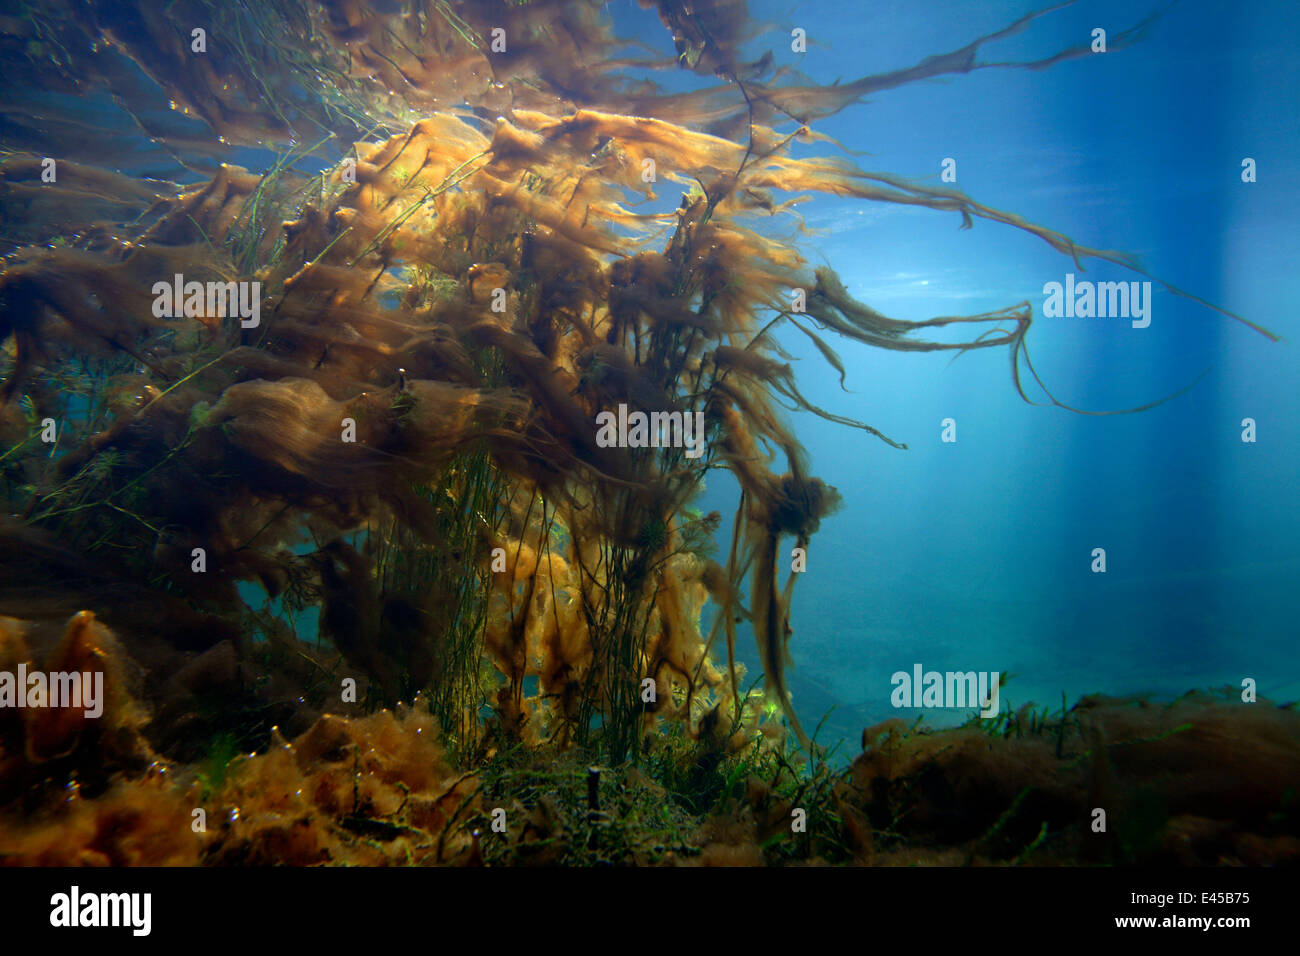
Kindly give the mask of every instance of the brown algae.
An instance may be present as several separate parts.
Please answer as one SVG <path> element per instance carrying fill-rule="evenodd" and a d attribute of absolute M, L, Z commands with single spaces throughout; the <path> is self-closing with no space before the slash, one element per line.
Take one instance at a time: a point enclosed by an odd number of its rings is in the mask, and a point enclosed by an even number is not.
<path fill-rule="evenodd" d="M 852 299 L 831 268 L 811 269 L 798 250 L 799 204 L 818 194 L 917 206 L 1020 228 L 1073 258 L 1137 264 L 945 189 L 857 168 L 814 123 L 891 86 L 981 68 L 1038 68 L 1087 49 L 1020 64 L 978 62 L 981 44 L 1029 27 L 1040 12 L 910 69 L 817 87 L 737 52 L 754 33 L 743 3 L 651 3 L 672 35 L 676 54 L 659 63 L 614 36 L 597 3 L 175 2 L 77 5 L 54 0 L 0 20 L 0 51 L 36 88 L 104 97 L 120 118 L 14 104 L 0 175 L 4 262 L 0 278 L 0 478 L 8 508 L 0 528 L 0 664 L 74 662 L 104 674 L 108 706 L 100 723 L 0 712 L 0 862 L 24 864 L 480 863 L 1055 862 L 1099 852 L 1111 861 L 1295 860 L 1297 820 L 1275 740 L 1296 734 L 1294 711 L 1268 708 L 1256 749 L 1231 753 L 1259 786 L 1226 793 L 1192 769 L 1234 716 L 1207 697 L 1161 706 L 1097 700 L 985 730 L 870 729 L 851 769 L 835 772 L 796 716 L 786 683 L 795 574 L 781 578 L 790 548 L 807 549 L 840 496 L 814 473 L 780 408 L 798 408 L 902 446 L 874 428 L 808 402 L 772 329 L 784 322 L 808 338 L 844 382 L 839 338 L 900 352 L 1007 348 L 1018 390 L 1032 307 L 903 322 Z M 1149 839 L 1121 834 L 1100 850 L 1072 838 L 1088 786 L 1163 808 Z M 598 441 L 597 416 L 623 407 L 703 422 L 702 454 L 668 443 Z M 710 469 L 726 469 L 740 486 L 730 540 L 714 541 L 723 517 L 691 508 Z M 698 91 L 670 94 L 628 72 L 668 66 L 704 77 Z M 757 640 L 767 693 L 746 685 L 734 654 L 743 627 Z M 225 163 L 235 146 L 274 152 L 257 170 Z M 789 831 L 798 805 L 820 807 L 806 838 Z M 1181 807 L 1178 773 L 1205 796 Z M 207 24 L 205 49 L 174 24 Z M 586 797 L 590 762 L 600 764 L 595 802 Z"/>

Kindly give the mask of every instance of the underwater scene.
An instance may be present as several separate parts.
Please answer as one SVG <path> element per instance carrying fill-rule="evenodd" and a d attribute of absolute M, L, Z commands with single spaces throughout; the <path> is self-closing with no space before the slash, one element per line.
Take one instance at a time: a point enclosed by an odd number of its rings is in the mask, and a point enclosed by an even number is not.
<path fill-rule="evenodd" d="M 0 864 L 10 867 L 735 866 L 1262 868 L 1300 864 L 1300 389 L 1294 342 L 1300 331 L 1300 7 L 1285 1 L 1004 0 L 610 0 L 5 0 L 0 9 Z M 107 925 L 75 884 L 49 915 L 52 926 Z"/>

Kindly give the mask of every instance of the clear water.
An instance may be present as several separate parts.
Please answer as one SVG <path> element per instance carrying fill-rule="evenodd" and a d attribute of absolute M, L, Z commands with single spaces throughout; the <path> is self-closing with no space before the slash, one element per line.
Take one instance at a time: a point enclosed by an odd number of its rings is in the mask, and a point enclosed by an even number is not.
<path fill-rule="evenodd" d="M 964 232 L 956 214 L 818 196 L 803 209 L 814 236 L 802 242 L 810 262 L 834 265 L 853 296 L 896 318 L 914 319 L 997 310 L 1028 300 L 1036 312 L 1028 350 L 1045 384 L 1065 404 L 1098 411 L 1132 408 L 1195 387 L 1141 414 L 1093 416 L 1022 402 L 1011 382 L 1005 351 L 901 354 L 836 342 L 848 368 L 848 393 L 803 337 L 781 332 L 782 344 L 797 357 L 800 387 L 814 404 L 872 424 L 910 448 L 905 451 L 803 413 L 793 419 L 816 473 L 840 490 L 844 505 L 815 538 L 794 602 L 791 683 L 796 707 L 809 726 L 834 706 L 823 737 L 856 737 L 863 724 L 892 716 L 890 675 L 919 663 L 927 669 L 1010 673 L 1003 705 L 1052 704 L 1092 692 L 1173 694 L 1255 678 L 1261 695 L 1283 702 L 1300 696 L 1300 538 L 1296 302 L 1300 297 L 1299 180 L 1300 8 L 1284 0 L 1231 4 L 1186 0 L 1165 11 L 1136 44 L 1034 70 L 988 69 L 900 86 L 815 123 L 867 168 L 938 184 L 943 159 L 956 160 L 956 187 L 980 202 L 1054 229 L 1086 245 L 1132 252 L 1153 275 L 1272 330 L 1280 343 L 1155 285 L 1151 325 L 1138 330 L 1122 319 L 1045 318 L 1043 286 L 1071 274 L 1098 282 L 1140 278 L 1106 262 L 1077 264 L 1021 230 L 984 221 Z M 1041 5 L 1007 0 L 881 0 L 868 5 L 750 2 L 753 19 L 769 28 L 753 45 L 820 84 L 903 68 L 1002 28 Z M 1049 56 L 1104 29 L 1112 42 L 1148 14 L 1148 5 L 1098 0 L 1062 8 L 981 49 L 980 61 L 1022 61 Z M 618 2 L 607 7 L 618 33 L 663 48 L 663 26 L 654 12 Z M 122 170 L 191 180 L 142 142 L 140 159 Z M 701 509 L 733 513 L 737 489 L 716 472 Z M 135 129 L 98 94 L 82 106 L 130 137 Z M 798 25 L 808 31 L 808 53 L 795 54 L 772 38 Z M 274 154 L 244 147 L 230 161 L 263 170 Z M 700 77 L 664 71 L 654 77 L 668 89 L 699 87 Z M 751 641 L 737 647 L 753 675 L 760 669 Z M 1244 157 L 1257 160 L 1258 182 L 1240 180 Z M 963 719 L 966 712 L 930 711 L 934 724 Z M 1106 573 L 1091 572 L 1094 548 L 1106 549 Z M 50 91 L 46 106 L 66 110 L 72 98 Z M 1244 418 L 1256 421 L 1257 442 L 1241 441 Z M 957 442 L 940 441 L 945 419 L 956 421 Z M 1047 402 L 1021 364 L 1029 397 Z M 310 610 L 299 623 L 307 640 L 316 626 Z"/>
<path fill-rule="evenodd" d="M 1044 284 L 1066 276 L 1109 282 L 1135 278 L 1109 263 L 1085 263 L 1086 273 L 1037 238 L 985 221 L 964 232 L 956 215 L 819 197 L 808 209 L 808 225 L 825 231 L 807 246 L 839 270 L 851 294 L 890 315 L 911 320 L 1000 309 L 1028 299 L 1036 313 L 1028 351 L 1045 384 L 1065 404 L 1096 411 L 1137 407 L 1196 383 L 1190 392 L 1140 414 L 1095 417 L 1026 404 L 1015 394 L 1004 351 L 904 355 L 844 344 L 849 395 L 801 337 L 786 335 L 782 343 L 800 358 L 801 385 L 812 402 L 872 424 L 910 448 L 904 452 L 802 413 L 794 421 L 817 474 L 842 491 L 844 506 L 814 540 L 793 608 L 791 688 L 806 724 L 836 706 L 822 738 L 855 735 L 864 722 L 920 713 L 892 708 L 890 675 L 913 668 L 1011 672 L 1002 705 L 1051 704 L 1086 693 L 1170 695 L 1254 678 L 1262 695 L 1282 702 L 1300 697 L 1300 538 L 1297 362 L 1300 175 L 1300 56 L 1295 49 L 1300 10 L 1293 4 L 1187 2 L 1170 9 L 1137 45 L 1032 71 L 991 69 L 888 91 L 817 126 L 856 151 L 864 168 L 937 182 L 944 157 L 957 160 L 957 187 L 978 201 L 1053 228 L 1086 245 L 1135 253 L 1152 274 L 1272 330 L 1281 343 L 1155 286 L 1151 326 L 1138 330 L 1121 318 L 1044 318 Z M 799 69 L 822 83 L 900 68 L 1000 28 L 1036 5 L 1000 2 L 878 2 L 848 18 L 836 4 L 754 5 L 756 19 L 803 25 L 814 40 Z M 984 47 L 981 60 L 1031 60 L 1087 39 L 1098 25 L 1111 36 L 1139 21 L 1143 10 L 1122 2 L 1079 4 L 1036 21 L 1028 31 Z M 717 480 L 712 503 L 729 515 L 735 491 Z M 964 718 L 967 712 L 926 711 L 933 724 Z M 1242 183 L 1244 157 L 1257 160 L 1258 181 Z M 941 420 L 956 420 L 957 442 L 941 442 Z M 1092 573 L 1092 549 L 1105 548 L 1106 572 Z M 1242 442 L 1244 418 L 1256 420 L 1257 442 Z M 1029 378 L 1029 397 L 1047 401 Z"/>

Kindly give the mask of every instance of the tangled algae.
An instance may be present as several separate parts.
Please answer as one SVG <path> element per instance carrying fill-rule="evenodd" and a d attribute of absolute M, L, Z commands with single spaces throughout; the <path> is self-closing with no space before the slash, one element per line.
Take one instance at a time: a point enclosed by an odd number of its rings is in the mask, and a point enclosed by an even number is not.
<path fill-rule="evenodd" d="M 1087 49 L 1022 63 L 980 63 L 981 45 L 1030 26 L 1039 13 L 908 69 L 823 87 L 738 52 L 756 33 L 742 2 L 652 4 L 672 36 L 676 55 L 660 62 L 614 36 L 599 3 L 302 2 L 20 4 L 0 25 L 0 54 L 11 69 L 1 180 L 0 337 L 4 338 L 0 473 L 7 508 L 0 535 L 6 661 L 70 628 L 55 654 L 101 660 L 116 704 L 101 728 L 6 723 L 4 798 L 22 804 L 5 828 L 24 834 L 7 857 L 23 862 L 441 862 L 482 860 L 483 795 L 528 771 L 528 753 L 573 750 L 619 767 L 640 756 L 671 777 L 689 764 L 721 776 L 692 812 L 714 813 L 745 797 L 752 826 L 732 856 L 752 863 L 799 784 L 761 694 L 748 693 L 734 655 L 741 624 L 757 639 L 769 701 L 810 750 L 785 684 L 794 575 L 779 580 L 787 547 L 806 548 L 839 495 L 814 475 L 779 408 L 802 409 L 899 445 L 873 428 L 808 402 L 772 329 L 793 325 L 844 380 L 836 338 L 903 352 L 1006 347 L 1019 390 L 1031 306 L 912 322 L 891 318 L 851 298 L 831 268 L 810 269 L 797 249 L 798 205 L 815 193 L 931 208 L 1021 228 L 1070 256 L 1137 265 L 948 190 L 858 168 L 812 125 L 873 92 L 950 72 L 1044 66 Z M 596 416 L 621 408 L 703 421 L 704 452 L 656 442 L 617 448 L 597 440 Z M 722 517 L 690 508 L 709 470 L 727 469 L 741 488 L 730 542 L 713 546 Z M 827 804 L 845 808 L 842 858 L 867 853 L 880 810 L 839 793 L 821 770 Z M 521 804 L 535 839 L 559 840 L 561 808 Z M 668 94 L 644 77 L 663 66 L 698 73 L 700 89 Z M 85 833 L 84 850 L 58 856 L 43 826 Z M 183 831 L 118 840 L 145 813 Z M 203 805 L 222 823 L 188 843 L 190 810 Z M 204 775 L 221 746 L 262 753 Z M 654 862 L 670 852 L 662 845 L 613 851 L 610 858 Z M 238 146 L 268 157 L 255 171 L 225 161 Z M 258 308 L 237 314 L 235 292 L 251 289 Z M 677 836 L 678 854 L 698 855 L 698 838 Z M 701 610 L 714 602 L 712 632 L 701 633 Z M 1141 35 L 1142 24 L 1112 40 L 1112 50 Z"/>

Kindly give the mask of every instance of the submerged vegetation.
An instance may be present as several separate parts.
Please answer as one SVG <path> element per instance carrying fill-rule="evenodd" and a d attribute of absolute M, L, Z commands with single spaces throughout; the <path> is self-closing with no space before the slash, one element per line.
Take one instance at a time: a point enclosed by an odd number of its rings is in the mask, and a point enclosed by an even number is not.
<path fill-rule="evenodd" d="M 781 575 L 790 547 L 806 549 L 839 495 L 816 476 L 779 408 L 802 409 L 901 446 L 872 427 L 808 403 L 773 332 L 783 322 L 808 338 L 843 381 L 837 338 L 902 352 L 1007 347 L 1019 390 L 1032 308 L 902 322 L 852 299 L 831 268 L 810 269 L 796 248 L 797 205 L 817 193 L 925 207 L 1025 229 L 1068 256 L 1135 264 L 945 189 L 857 168 L 813 124 L 877 91 L 946 73 L 1046 65 L 1087 48 L 1024 64 L 979 62 L 981 45 L 1030 26 L 1039 13 L 909 69 L 822 87 L 739 51 L 756 34 L 742 3 L 653 3 L 676 48 L 664 61 L 614 37 L 598 2 L 322 2 L 77 3 L 21 4 L 0 23 L 0 55 L 12 76 L 0 169 L 0 338 L 1 607 L 5 661 L 53 645 L 73 612 L 90 611 L 116 674 L 140 668 L 109 738 L 63 731 L 57 758 L 30 744 L 31 725 L 3 725 L 7 777 L 49 795 L 77 774 L 79 795 L 107 801 L 73 811 L 89 833 L 151 794 L 181 830 L 157 852 L 95 850 L 111 862 L 621 862 L 867 860 L 881 840 L 908 841 L 906 773 L 836 774 L 799 723 L 785 683 L 794 574 Z M 706 449 L 606 447 L 596 440 L 596 415 L 619 407 L 703 417 Z M 170 317 L 155 309 L 155 285 L 184 281 L 261 284 L 255 325 L 199 296 Z M 741 487 L 730 540 L 713 541 L 723 519 L 692 508 L 708 471 L 726 469 Z M 203 847 L 183 846 L 195 800 L 237 809 Z M 766 692 L 745 689 L 734 651 L 744 629 L 758 642 Z M 1017 832 L 1022 816 L 991 821 L 981 847 L 1020 839 L 1019 858 L 1041 847 Z M 698 74 L 698 90 L 667 94 L 645 77 L 663 66 Z M 813 815 L 804 843 L 790 842 L 789 812 L 805 803 Z M 324 813 L 334 831 L 259 821 L 255 807 L 281 821 Z M 156 779 L 169 760 L 196 768 L 171 790 Z M 513 818 L 509 841 L 488 841 L 495 807 Z M 46 860 L 36 829 L 18 858 Z M 114 787 L 115 774 L 137 775 L 139 792 Z"/>

